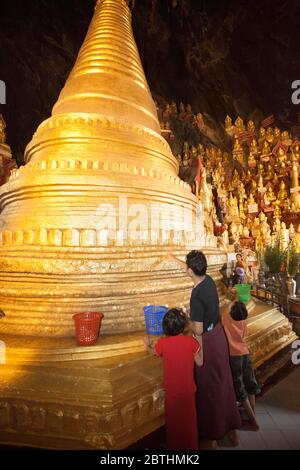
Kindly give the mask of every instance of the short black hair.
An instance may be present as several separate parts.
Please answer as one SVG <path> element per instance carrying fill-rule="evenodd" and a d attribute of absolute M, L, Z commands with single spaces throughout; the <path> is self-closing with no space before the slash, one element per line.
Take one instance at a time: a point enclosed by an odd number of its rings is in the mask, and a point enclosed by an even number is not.
<path fill-rule="evenodd" d="M 203 252 L 195 250 L 193 250 L 187 255 L 186 259 L 186 263 L 188 267 L 192 270 L 194 274 L 198 276 L 202 276 L 206 274 L 207 268 L 207 261 L 205 256 Z"/>
<path fill-rule="evenodd" d="M 244 320 L 247 319 L 248 315 L 248 311 L 246 306 L 245 303 L 237 301 L 232 305 L 230 312 L 231 317 L 235 320 L 238 321 Z"/>
<path fill-rule="evenodd" d="M 165 315 L 163 319 L 163 331 L 166 336 L 176 336 L 182 333 L 187 325 L 188 324 L 188 320 L 182 309 L 173 308 L 168 311 Z"/>

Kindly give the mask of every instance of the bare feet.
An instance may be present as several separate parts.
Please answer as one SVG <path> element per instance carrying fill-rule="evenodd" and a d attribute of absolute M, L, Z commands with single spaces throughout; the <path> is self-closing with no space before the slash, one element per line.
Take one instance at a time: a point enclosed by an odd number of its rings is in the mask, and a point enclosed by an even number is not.
<path fill-rule="evenodd" d="M 213 440 L 203 439 L 201 439 L 199 447 L 199 450 L 220 450 L 220 448 L 218 446 L 217 441 Z"/>
<path fill-rule="evenodd" d="M 227 435 L 230 440 L 232 443 L 234 447 L 238 447 L 240 445 L 240 441 L 237 430 L 230 430 Z"/>
<path fill-rule="evenodd" d="M 251 405 L 250 399 L 246 399 L 242 404 L 245 411 L 248 417 L 252 427 L 255 431 L 257 431 L 259 430 L 259 426 L 256 420 L 255 411 L 254 413 L 253 406 L 253 401 Z"/>

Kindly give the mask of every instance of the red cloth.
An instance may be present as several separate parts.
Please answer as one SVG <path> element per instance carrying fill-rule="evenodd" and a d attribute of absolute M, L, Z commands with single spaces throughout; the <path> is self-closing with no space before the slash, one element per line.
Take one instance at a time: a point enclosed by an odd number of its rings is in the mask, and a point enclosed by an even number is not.
<path fill-rule="evenodd" d="M 162 356 L 163 360 L 165 396 L 165 417 L 167 440 L 167 448 L 170 450 L 193 450 L 198 449 L 197 416 L 195 395 L 196 387 L 194 380 L 194 357 L 199 348 L 198 342 L 192 336 L 179 335 L 162 338 L 156 343 L 155 350 L 158 355 Z"/>

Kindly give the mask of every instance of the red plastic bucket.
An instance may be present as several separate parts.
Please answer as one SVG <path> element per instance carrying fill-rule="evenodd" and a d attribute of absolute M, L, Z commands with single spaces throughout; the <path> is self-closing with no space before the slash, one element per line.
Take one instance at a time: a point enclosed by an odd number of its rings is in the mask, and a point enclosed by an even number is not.
<path fill-rule="evenodd" d="M 78 345 L 85 346 L 92 345 L 96 343 L 98 338 L 102 320 L 104 316 L 102 313 L 96 312 L 82 312 L 84 313 L 74 314 L 73 318 L 75 322 L 76 333 L 76 337 Z"/>

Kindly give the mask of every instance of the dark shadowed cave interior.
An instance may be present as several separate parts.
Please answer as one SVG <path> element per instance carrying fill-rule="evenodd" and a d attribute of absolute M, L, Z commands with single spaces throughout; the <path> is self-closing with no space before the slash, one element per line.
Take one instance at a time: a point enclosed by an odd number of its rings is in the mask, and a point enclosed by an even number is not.
<path fill-rule="evenodd" d="M 190 103 L 194 111 L 206 112 L 219 127 L 227 115 L 258 119 L 273 112 L 279 125 L 290 127 L 297 118 L 298 107 L 291 103 L 291 83 L 299 77 L 300 33 L 298 23 L 300 4 L 297 0 L 265 0 L 258 2 L 251 0 L 136 0 L 133 12 L 133 26 L 143 65 L 152 93 L 157 100 Z M 7 123 L 8 141 L 18 162 L 22 163 L 24 149 L 37 126 L 49 115 L 76 57 L 85 35 L 93 12 L 94 0 L 9 0 L 1 3 L 0 24 L 0 79 L 6 82 L 7 90 L 7 105 L 1 105 L 0 110 Z"/>

